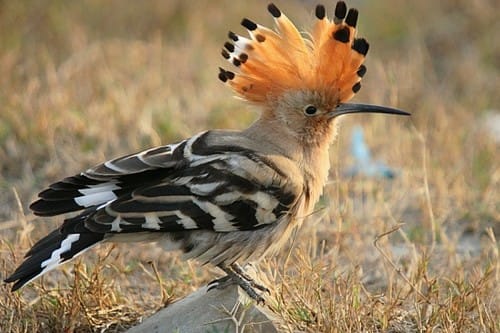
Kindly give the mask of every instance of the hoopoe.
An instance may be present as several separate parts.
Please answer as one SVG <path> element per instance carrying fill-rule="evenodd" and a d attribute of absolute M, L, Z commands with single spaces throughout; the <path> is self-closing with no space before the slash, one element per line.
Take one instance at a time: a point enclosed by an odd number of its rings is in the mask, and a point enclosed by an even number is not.
<path fill-rule="evenodd" d="M 274 31 L 245 18 L 241 24 L 249 31 L 249 38 L 230 32 L 221 55 L 238 68 L 236 72 L 220 69 L 219 78 L 245 100 L 261 108 L 260 118 L 243 131 L 208 130 L 185 140 L 114 159 L 50 185 L 30 207 L 37 216 L 51 216 L 79 211 L 76 216 L 68 217 L 61 226 L 39 241 L 29 250 L 24 261 L 5 282 L 14 282 L 12 289 L 16 290 L 32 280 L 102 242 L 156 241 L 167 249 L 181 249 L 186 259 L 195 258 L 204 264 L 209 263 L 220 268 L 228 275 L 216 281 L 217 288 L 237 283 L 256 301 L 263 301 L 261 294 L 266 288 L 253 281 L 239 265 L 257 261 L 270 252 L 277 250 L 312 211 L 327 180 L 329 168 L 329 146 L 335 137 L 338 117 L 345 114 L 365 112 L 410 115 L 402 110 L 374 105 L 345 103 L 361 88 L 360 81 L 367 69 L 363 64 L 369 45 L 365 39 L 356 37 L 357 9 L 348 9 L 343 0 L 336 3 L 333 20 L 328 19 L 324 6 L 318 5 L 315 10 L 316 19 L 312 32 L 304 34 L 273 4 L 267 5 L 278 29 Z"/>

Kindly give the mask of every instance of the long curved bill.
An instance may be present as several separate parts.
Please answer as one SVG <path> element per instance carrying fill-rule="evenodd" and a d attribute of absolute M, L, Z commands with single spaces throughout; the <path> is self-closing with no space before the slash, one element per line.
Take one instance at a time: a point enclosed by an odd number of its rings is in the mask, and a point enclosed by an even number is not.
<path fill-rule="evenodd" d="M 357 113 L 379 113 L 399 115 L 409 116 L 410 113 L 397 109 L 388 107 L 380 106 L 376 105 L 364 104 L 345 103 L 339 105 L 336 109 L 329 112 L 330 117 L 334 117 L 346 114 Z"/>

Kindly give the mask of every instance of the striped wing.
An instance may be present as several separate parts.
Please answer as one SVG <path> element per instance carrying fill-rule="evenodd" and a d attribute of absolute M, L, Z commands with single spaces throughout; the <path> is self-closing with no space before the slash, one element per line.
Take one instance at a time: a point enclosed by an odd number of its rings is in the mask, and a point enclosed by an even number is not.
<path fill-rule="evenodd" d="M 95 233 L 112 233 L 154 231 L 173 232 L 194 229 L 202 229 L 223 232 L 254 229 L 274 222 L 288 212 L 296 197 L 295 191 L 286 188 L 287 176 L 271 160 L 239 146 L 209 144 L 207 139 L 211 132 L 204 132 L 186 141 L 153 149 L 107 162 L 81 174 L 51 185 L 49 189 L 40 194 L 40 199 L 31 206 L 37 215 L 52 215 L 84 209 L 86 217 L 84 223 L 86 228 Z"/>
<path fill-rule="evenodd" d="M 187 143 L 183 141 L 179 143 L 154 148 L 135 154 L 125 156 L 106 162 L 77 175 L 66 178 L 49 186 L 49 188 L 39 193 L 39 200 L 35 201 L 30 207 L 37 216 L 52 216 L 80 210 L 91 207 L 102 205 L 114 200 L 123 195 L 146 183 L 157 180 L 183 163 L 182 148 Z"/>

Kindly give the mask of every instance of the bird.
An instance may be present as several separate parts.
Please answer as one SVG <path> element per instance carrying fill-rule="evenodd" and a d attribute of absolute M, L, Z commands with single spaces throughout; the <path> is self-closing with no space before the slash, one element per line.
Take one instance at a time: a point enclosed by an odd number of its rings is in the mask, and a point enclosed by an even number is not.
<path fill-rule="evenodd" d="M 240 24 L 249 32 L 247 38 L 230 31 L 220 54 L 235 68 L 231 71 L 219 67 L 218 78 L 245 102 L 260 109 L 260 116 L 248 128 L 241 130 L 207 130 L 186 139 L 113 159 L 49 185 L 29 207 L 36 216 L 47 217 L 70 213 L 59 227 L 34 244 L 26 254 L 24 261 L 4 282 L 11 283 L 13 292 L 40 276 L 103 242 L 155 241 L 166 250 L 181 250 L 184 259 L 195 259 L 201 264 L 212 264 L 227 274 L 214 282 L 217 289 L 231 284 L 240 286 L 255 302 L 264 302 L 263 292 L 270 290 L 246 274 L 246 266 L 276 252 L 311 213 L 322 192 L 329 175 L 329 147 L 336 137 L 339 117 L 346 114 L 375 113 L 410 115 L 403 110 L 378 105 L 347 103 L 359 90 L 367 68 L 363 63 L 369 49 L 367 39 L 356 37 L 358 12 L 355 8 L 348 9 L 345 1 L 337 1 L 330 20 L 323 5 L 315 6 L 312 30 L 307 33 L 300 32 L 292 21 L 274 4 L 266 6 L 276 26 L 273 30 L 244 17 Z"/>

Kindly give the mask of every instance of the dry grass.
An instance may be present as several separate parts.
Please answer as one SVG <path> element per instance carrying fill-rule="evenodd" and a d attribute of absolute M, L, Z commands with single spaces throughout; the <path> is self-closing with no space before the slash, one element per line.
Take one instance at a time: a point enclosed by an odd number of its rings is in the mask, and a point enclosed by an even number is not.
<path fill-rule="evenodd" d="M 261 264 L 262 279 L 274 288 L 268 305 L 283 321 L 283 331 L 328 332 L 493 332 L 500 331 L 499 287 L 500 181 L 499 147 L 481 126 L 485 110 L 499 107 L 500 44 L 494 39 L 500 28 L 500 8 L 495 0 L 402 2 L 390 0 L 383 2 L 351 1 L 361 10 L 360 31 L 372 44 L 367 66 L 369 71 L 357 100 L 398 106 L 414 113 L 411 120 L 382 116 L 347 117 L 337 143 L 332 148 L 332 179 L 315 213 L 285 250 Z M 209 127 L 243 128 L 255 117 L 216 80 L 217 66 L 224 64 L 218 54 L 228 28 L 236 29 L 243 15 L 270 25 L 264 2 L 243 4 L 235 1 L 170 1 L 126 2 L 89 0 L 77 2 L 0 1 L 0 184 L 3 194 L 0 198 L 0 279 L 11 273 L 31 244 L 63 220 L 34 218 L 26 206 L 45 185 L 101 161 L 136 150 L 182 138 Z M 103 246 L 13 294 L 5 284 L 0 286 L 0 332 L 119 332 L 168 303 L 191 292 L 214 277 L 216 270 L 180 261 L 176 254 L 165 253 L 149 244 L 131 248 Z M 400 170 L 399 177 L 392 181 L 369 179 L 344 179 L 339 175 L 351 162 L 348 145 L 351 126 L 362 123 L 366 137 L 375 154 Z M 282 2 L 278 4 L 293 18 L 307 23 L 314 6 L 309 2 Z"/>

